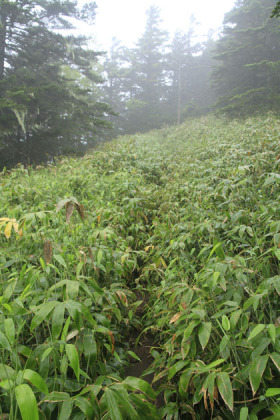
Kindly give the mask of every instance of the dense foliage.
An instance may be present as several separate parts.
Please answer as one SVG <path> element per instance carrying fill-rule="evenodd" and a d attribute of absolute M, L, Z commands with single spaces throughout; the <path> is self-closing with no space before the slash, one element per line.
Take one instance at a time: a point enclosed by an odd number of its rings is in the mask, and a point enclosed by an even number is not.
<path fill-rule="evenodd" d="M 208 117 L 190 121 L 179 127 L 120 138 L 78 160 L 66 158 L 57 165 L 33 169 L 20 166 L 10 172 L 2 173 L 0 180 L 0 277 L 1 281 L 0 364 L 0 414 L 10 413 L 10 419 L 24 418 L 70 419 L 102 419 L 185 418 L 262 419 L 273 415 L 279 419 L 280 322 L 279 305 L 280 283 L 279 270 L 280 252 L 279 189 L 280 175 L 279 119 L 270 117 L 249 119 L 243 124 Z M 150 372 L 154 375 L 153 388 L 142 379 L 124 376 L 129 357 L 136 357 L 128 343 L 132 329 L 138 330 L 139 342 L 148 330 L 154 335 Z M 143 318 L 139 318 L 137 309 L 142 292 L 149 297 Z M 163 392 L 165 405 L 158 410 L 153 402 L 157 392 Z"/>

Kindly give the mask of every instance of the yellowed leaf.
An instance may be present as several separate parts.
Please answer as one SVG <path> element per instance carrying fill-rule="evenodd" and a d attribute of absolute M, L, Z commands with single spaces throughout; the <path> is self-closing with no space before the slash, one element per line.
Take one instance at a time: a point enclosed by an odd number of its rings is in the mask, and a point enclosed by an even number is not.
<path fill-rule="evenodd" d="M 124 292 L 120 291 L 116 291 L 116 293 L 120 299 L 124 304 L 127 308 L 128 304 L 127 297 Z"/>
<path fill-rule="evenodd" d="M 204 406 L 207 412 L 209 411 L 208 407 L 207 398 L 207 389 L 202 388 L 202 389 L 201 393 L 202 391 L 204 395 Z"/>
<path fill-rule="evenodd" d="M 10 221 L 9 221 L 6 226 L 4 231 L 4 235 L 5 235 L 7 239 L 9 239 L 11 235 L 12 224 L 14 224 Z"/>
<path fill-rule="evenodd" d="M 150 246 L 146 246 L 144 249 L 146 253 L 149 249 L 154 249 L 154 245 L 148 245 Z"/>
<path fill-rule="evenodd" d="M 170 324 L 174 323 L 180 318 L 181 314 L 182 313 L 178 313 L 174 315 L 170 321 Z"/>
<path fill-rule="evenodd" d="M 167 266 L 163 258 L 161 256 L 161 261 L 164 268 L 167 268 Z"/>
<path fill-rule="evenodd" d="M 19 224 L 15 221 L 12 222 L 14 230 L 14 231 L 19 234 Z"/>

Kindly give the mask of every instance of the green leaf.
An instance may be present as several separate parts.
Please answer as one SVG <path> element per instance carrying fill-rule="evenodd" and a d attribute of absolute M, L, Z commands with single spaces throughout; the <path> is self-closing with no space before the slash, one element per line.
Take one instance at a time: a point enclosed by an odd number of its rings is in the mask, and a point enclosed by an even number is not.
<path fill-rule="evenodd" d="M 113 391 L 118 402 L 118 406 L 121 407 L 125 414 L 131 419 L 136 420 L 140 419 L 135 409 L 131 403 L 129 399 L 129 395 L 125 389 L 117 389 L 120 387 L 116 387 L 116 391 L 114 388 Z"/>
<path fill-rule="evenodd" d="M 82 261 L 80 261 L 77 266 L 76 269 L 76 277 L 78 278 L 82 269 L 84 265 L 84 262 Z"/>
<path fill-rule="evenodd" d="M 168 378 L 169 380 L 173 378 L 177 372 L 178 372 L 183 369 L 183 368 L 189 364 L 189 360 L 185 361 L 183 360 L 181 360 L 177 362 L 172 366 L 171 367 L 168 374 Z"/>
<path fill-rule="evenodd" d="M 98 250 L 97 255 L 97 265 L 100 266 L 103 256 L 103 252 L 100 248 L 100 250 Z"/>
<path fill-rule="evenodd" d="M 225 315 L 223 315 L 222 318 L 222 325 L 225 331 L 229 331 L 230 329 L 230 322 L 227 316 Z"/>
<path fill-rule="evenodd" d="M 252 363 L 252 365 L 249 371 L 249 377 L 252 390 L 253 394 L 253 396 L 255 395 L 259 387 L 261 380 L 263 374 L 267 364 L 269 356 L 265 355 L 266 356 L 260 356 L 255 359 Z"/>
<path fill-rule="evenodd" d="M 159 410 L 152 404 L 146 400 L 147 399 L 142 397 L 144 396 L 137 394 L 130 394 L 130 399 L 133 403 L 141 417 L 141 419 L 161 420 L 162 418 L 159 414 Z"/>
<path fill-rule="evenodd" d="M 55 307 L 52 317 L 52 335 L 54 340 L 58 339 L 59 336 L 61 332 L 63 323 L 64 321 L 64 317 L 65 307 L 64 303 L 61 303 Z"/>
<path fill-rule="evenodd" d="M 6 337 L 2 332 L 1 330 L 0 333 L 0 348 L 2 347 L 7 350 L 11 352 L 12 350 L 12 349 L 7 338 Z"/>
<path fill-rule="evenodd" d="M 94 412 L 93 407 L 89 401 L 83 397 L 79 396 L 78 396 L 74 398 L 74 402 L 77 407 L 86 415 L 87 419 L 94 419 Z"/>
<path fill-rule="evenodd" d="M 275 344 L 276 336 L 276 328 L 274 324 L 268 324 L 267 326 L 267 330 L 271 339 L 274 344 Z"/>
<path fill-rule="evenodd" d="M 274 278 L 273 276 L 273 281 L 275 289 L 279 296 L 280 294 L 280 276 L 275 276 Z"/>
<path fill-rule="evenodd" d="M 243 311 L 240 309 L 238 310 L 233 312 L 230 317 L 230 325 L 232 330 L 234 330 Z"/>
<path fill-rule="evenodd" d="M 106 388 L 105 390 L 104 397 L 107 404 L 107 407 L 110 420 L 121 420 L 124 418 L 123 417 L 119 408 L 119 405 L 116 397 L 114 393 L 110 388 Z"/>
<path fill-rule="evenodd" d="M 40 404 L 44 402 L 61 402 L 69 400 L 70 398 L 69 394 L 64 392 L 59 392 L 55 391 L 53 392 L 52 392 L 45 397 L 44 398 L 40 403 Z"/>
<path fill-rule="evenodd" d="M 266 397 L 272 397 L 276 395 L 279 395 L 280 393 L 280 388 L 268 388 L 265 394 Z"/>
<path fill-rule="evenodd" d="M 189 369 L 182 373 L 182 374 L 180 377 L 179 388 L 179 392 L 182 398 L 183 398 L 187 395 L 188 389 L 189 384 L 191 379 L 193 375 L 193 371 Z"/>
<path fill-rule="evenodd" d="M 218 257 L 223 260 L 225 259 L 225 255 L 221 244 L 220 242 L 216 244 L 213 248 L 210 253 L 209 258 L 210 259 L 214 252 L 215 252 Z"/>
<path fill-rule="evenodd" d="M 232 385 L 229 376 L 226 372 L 222 372 L 217 374 L 217 385 L 219 392 L 225 403 L 229 408 L 232 412 L 233 410 L 233 394 Z"/>
<path fill-rule="evenodd" d="M 4 326 L 6 335 L 11 345 L 13 345 L 15 341 L 15 327 L 14 322 L 12 318 L 6 318 L 4 321 Z"/>
<path fill-rule="evenodd" d="M 213 407 L 215 395 L 215 380 L 217 376 L 217 372 L 213 372 L 208 375 L 204 385 L 202 386 L 206 389 L 208 389 L 208 393 L 211 404 Z"/>
<path fill-rule="evenodd" d="M 43 322 L 49 314 L 54 308 L 55 306 L 59 304 L 59 302 L 55 301 L 50 301 L 40 305 L 40 308 L 36 314 L 33 318 L 31 322 L 30 328 L 31 332 Z"/>
<path fill-rule="evenodd" d="M 132 351 L 127 351 L 128 354 L 133 358 L 141 362 L 141 359 Z"/>
<path fill-rule="evenodd" d="M 14 369 L 7 365 L 1 364 L 0 365 L 0 380 L 5 380 L 7 379 L 11 380 L 15 378 L 16 373 Z"/>
<path fill-rule="evenodd" d="M 96 361 L 97 357 L 97 345 L 96 341 L 94 337 L 94 333 L 90 330 L 87 330 L 89 331 L 85 334 L 84 335 L 83 339 L 84 345 L 84 354 L 86 358 L 87 359 L 88 359 L 90 363 L 94 363 Z"/>
<path fill-rule="evenodd" d="M 216 361 L 212 362 L 208 365 L 205 367 L 209 370 L 210 369 L 212 369 L 217 366 L 221 364 L 226 360 L 224 359 L 217 359 Z"/>
<path fill-rule="evenodd" d="M 59 263 L 65 268 L 67 268 L 66 262 L 65 261 L 63 257 L 59 254 L 54 254 L 53 256 L 55 260 Z"/>
<path fill-rule="evenodd" d="M 195 327 L 198 325 L 199 321 L 191 321 L 190 323 L 184 331 L 184 339 L 185 341 L 188 340 L 188 339 L 191 335 Z"/>
<path fill-rule="evenodd" d="M 247 420 L 248 416 L 248 407 L 242 407 L 241 411 L 240 412 L 240 419 L 238 420 Z"/>
<path fill-rule="evenodd" d="M 259 294 L 252 296 L 245 301 L 243 307 L 244 310 L 248 309 L 249 307 L 253 305 L 253 306 L 256 311 L 259 302 L 260 300 L 263 296 L 262 294 Z"/>
<path fill-rule="evenodd" d="M 266 326 L 263 324 L 258 324 L 251 332 L 248 338 L 248 341 L 252 340 L 254 338 L 263 331 Z"/>
<path fill-rule="evenodd" d="M 80 370 L 79 363 L 79 358 L 78 353 L 76 347 L 72 344 L 66 344 L 65 348 L 66 350 L 66 354 L 68 358 L 70 365 L 74 371 L 76 377 L 79 383 Z"/>
<path fill-rule="evenodd" d="M 15 280 L 13 281 L 7 285 L 6 289 L 4 291 L 3 296 L 5 300 L 9 300 L 13 294 L 14 292 L 14 290 L 17 284 L 17 280 Z"/>
<path fill-rule="evenodd" d="M 143 380 L 139 378 L 131 377 L 127 377 L 123 382 L 124 385 L 129 389 L 137 390 L 142 392 L 151 399 L 155 400 L 156 396 L 155 393 L 150 384 Z"/>
<path fill-rule="evenodd" d="M 275 352 L 274 352 L 270 354 L 270 357 L 273 362 L 279 371 L 280 371 L 280 354 Z"/>
<path fill-rule="evenodd" d="M 3 388 L 8 391 L 12 390 L 14 386 L 14 382 L 10 380 L 1 380 L 0 383 L 0 387 Z"/>
<path fill-rule="evenodd" d="M 201 344 L 203 351 L 208 343 L 211 333 L 211 329 L 212 325 L 211 322 L 202 322 L 199 328 L 198 335 L 200 344 Z"/>
<path fill-rule="evenodd" d="M 15 387 L 15 393 L 16 399 L 22 418 L 22 420 L 39 420 L 39 416 L 37 404 L 35 396 L 31 388 L 26 384 L 22 384 Z"/>
<path fill-rule="evenodd" d="M 61 407 L 60 413 L 58 419 L 59 420 L 66 420 L 70 419 L 72 411 L 73 405 L 73 401 L 69 399 L 64 401 Z"/>
<path fill-rule="evenodd" d="M 39 374 L 34 371 L 29 369 L 25 369 L 23 373 L 23 377 L 24 379 L 29 381 L 30 382 L 43 393 L 47 395 L 49 391 L 44 380 Z"/>
<path fill-rule="evenodd" d="M 53 349 L 53 347 L 50 347 L 46 349 L 42 355 L 41 360 L 42 363 L 49 355 L 52 351 Z"/>

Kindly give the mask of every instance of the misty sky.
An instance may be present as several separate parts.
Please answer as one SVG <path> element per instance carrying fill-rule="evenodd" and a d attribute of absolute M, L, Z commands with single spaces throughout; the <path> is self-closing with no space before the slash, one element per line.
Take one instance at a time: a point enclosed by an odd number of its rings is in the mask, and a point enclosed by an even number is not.
<path fill-rule="evenodd" d="M 224 14 L 234 6 L 235 0 L 96 0 L 98 8 L 94 27 L 90 28 L 93 33 L 90 33 L 102 48 L 108 49 L 114 36 L 125 44 L 130 47 L 134 44 L 144 31 L 146 18 L 145 12 L 151 4 L 157 5 L 161 9 L 162 27 L 167 30 L 172 34 L 178 29 L 187 31 L 189 19 L 192 13 L 200 24 L 197 28 L 197 33 L 206 35 L 210 28 L 218 29 L 222 24 Z"/>

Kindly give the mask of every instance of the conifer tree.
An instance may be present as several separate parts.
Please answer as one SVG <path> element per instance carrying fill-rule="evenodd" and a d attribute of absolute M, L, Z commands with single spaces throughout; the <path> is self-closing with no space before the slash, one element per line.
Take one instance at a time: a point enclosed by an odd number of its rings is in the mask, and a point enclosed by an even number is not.
<path fill-rule="evenodd" d="M 20 0 L 16 2 L 9 0 L 1 0 L 0 7 L 0 88 L 1 92 L 0 107 L 0 166 L 11 166 L 18 162 L 30 163 L 53 158 L 55 155 L 70 151 L 75 151 L 87 148 L 107 124 L 103 117 L 110 110 L 105 104 L 99 103 L 95 93 L 95 85 L 102 82 L 94 67 L 99 53 L 85 49 L 87 39 L 81 36 L 75 37 L 71 35 L 64 36 L 62 30 L 72 28 L 68 18 L 81 19 L 92 22 L 95 14 L 95 2 L 78 9 L 74 1 L 62 0 Z"/>
<path fill-rule="evenodd" d="M 127 115 L 128 123 L 126 127 L 128 131 L 148 130 L 160 126 L 162 122 L 162 105 L 165 100 L 165 49 L 167 41 L 167 32 L 160 28 L 161 21 L 159 8 L 152 6 L 148 10 L 145 31 L 136 44 L 136 48 L 131 51 L 131 67 L 130 75 L 132 94 L 128 103 L 128 110 Z"/>
<path fill-rule="evenodd" d="M 236 3 L 235 8 L 225 16 L 223 36 L 217 44 L 215 59 L 219 62 L 213 74 L 213 83 L 220 97 L 217 106 L 224 111 L 237 116 L 265 110 L 279 109 L 280 101 L 280 92 L 279 77 L 280 63 L 279 32 L 280 26 L 279 21 L 270 19 L 272 9 L 275 4 L 273 0 L 245 0 Z"/>

